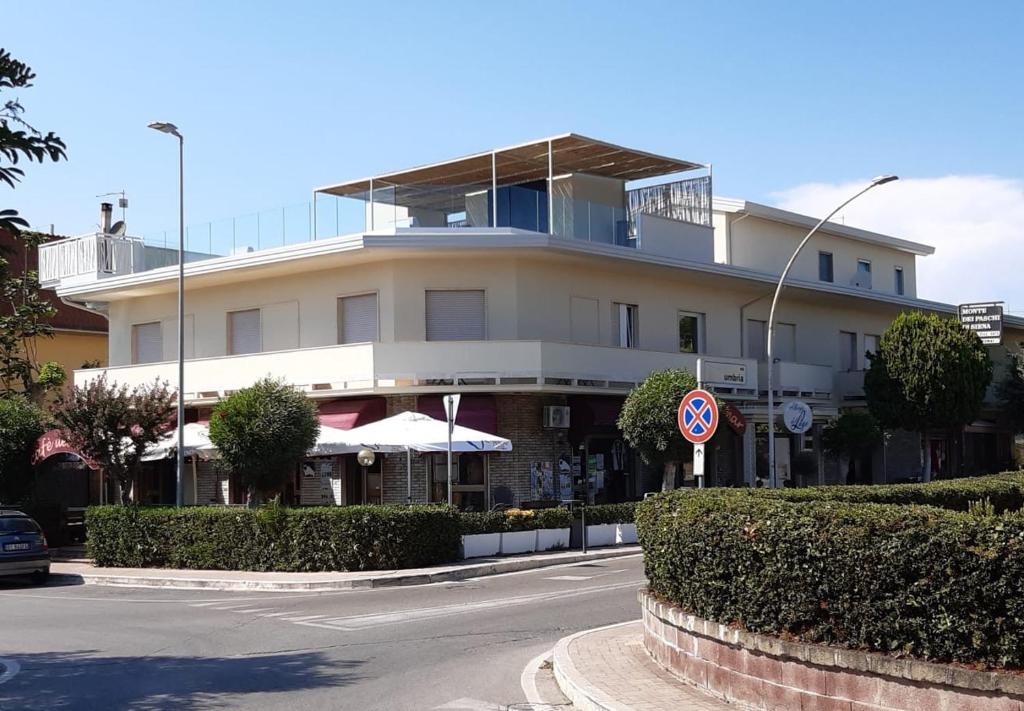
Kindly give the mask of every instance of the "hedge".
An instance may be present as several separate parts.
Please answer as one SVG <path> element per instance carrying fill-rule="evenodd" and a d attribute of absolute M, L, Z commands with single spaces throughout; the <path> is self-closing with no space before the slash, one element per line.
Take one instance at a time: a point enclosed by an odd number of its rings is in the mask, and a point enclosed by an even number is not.
<path fill-rule="evenodd" d="M 459 514 L 461 533 L 465 535 L 545 529 L 567 528 L 571 526 L 572 516 L 566 508 L 559 508 L 524 510 L 518 509 L 508 509 L 504 511 L 488 512 L 465 512 Z"/>
<path fill-rule="evenodd" d="M 655 595 L 701 617 L 753 631 L 803 640 L 945 661 L 1012 667 L 1024 666 L 1024 514 L 1018 512 L 997 516 L 978 516 L 931 506 L 844 502 L 820 490 L 740 493 L 707 490 L 675 492 L 654 497 L 638 505 L 637 522 L 650 589 Z M 985 481 L 947 482 L 897 495 L 888 487 L 860 487 L 866 497 L 923 498 L 955 508 L 990 485 L 1001 492 L 1008 477 L 987 477 Z"/>
<path fill-rule="evenodd" d="M 628 502 L 626 503 L 593 505 L 585 508 L 586 525 L 626 523 L 634 523 L 637 502 Z M 574 514 L 575 518 L 580 518 L 580 509 L 575 509 Z"/>
<path fill-rule="evenodd" d="M 274 506 L 257 509 L 213 507 L 182 508 L 118 506 L 97 506 L 87 510 L 88 552 L 98 566 L 273 571 L 334 571 L 409 568 L 452 562 L 458 559 L 460 525 L 458 512 L 444 506 L 360 506 L 292 509 Z"/>

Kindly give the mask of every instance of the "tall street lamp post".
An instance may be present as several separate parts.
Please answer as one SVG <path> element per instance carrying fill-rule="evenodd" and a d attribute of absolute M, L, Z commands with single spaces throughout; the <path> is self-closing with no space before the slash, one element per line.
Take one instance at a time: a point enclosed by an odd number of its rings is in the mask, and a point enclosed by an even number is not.
<path fill-rule="evenodd" d="M 787 263 L 779 278 L 771 304 L 768 323 L 767 344 L 768 378 L 768 398 L 767 402 L 768 426 L 769 487 L 774 488 L 778 486 L 776 469 L 774 433 L 775 429 L 774 368 L 774 331 L 776 307 L 786 278 L 796 259 L 811 237 L 830 219 L 844 207 L 874 187 L 898 180 L 896 175 L 883 175 L 873 179 L 871 183 L 843 202 L 813 227 L 799 244 Z"/>
<path fill-rule="evenodd" d="M 184 475 L 184 263 L 185 259 L 184 218 L 183 142 L 183 136 L 174 124 L 165 122 L 152 122 L 147 127 L 177 137 L 179 144 L 179 232 L 178 265 L 177 352 L 178 364 L 177 423 L 176 474 L 176 504 L 179 508 L 184 505 L 183 479 Z"/>

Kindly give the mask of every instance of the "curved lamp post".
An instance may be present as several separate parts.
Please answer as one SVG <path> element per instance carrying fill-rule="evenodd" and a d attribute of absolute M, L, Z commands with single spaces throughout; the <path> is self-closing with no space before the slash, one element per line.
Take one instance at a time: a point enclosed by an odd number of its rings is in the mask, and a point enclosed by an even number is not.
<path fill-rule="evenodd" d="M 178 271 L 178 307 L 177 311 L 178 323 L 177 344 L 178 376 L 177 419 L 178 438 L 176 472 L 176 506 L 181 507 L 184 503 L 183 477 L 184 469 L 184 267 L 184 256 L 185 246 L 184 242 L 183 173 L 183 136 L 174 124 L 165 122 L 151 122 L 147 127 L 177 137 L 179 144 L 179 224 Z"/>
<path fill-rule="evenodd" d="M 812 236 L 830 219 L 844 207 L 874 187 L 898 180 L 896 175 L 884 175 L 875 178 L 865 187 L 843 202 L 813 227 L 799 244 L 787 263 L 779 278 L 770 307 L 767 338 L 768 382 L 768 398 L 767 402 L 768 422 L 769 487 L 774 488 L 778 486 L 776 470 L 774 434 L 775 427 L 774 368 L 774 329 L 776 308 L 785 280 L 797 257 Z"/>

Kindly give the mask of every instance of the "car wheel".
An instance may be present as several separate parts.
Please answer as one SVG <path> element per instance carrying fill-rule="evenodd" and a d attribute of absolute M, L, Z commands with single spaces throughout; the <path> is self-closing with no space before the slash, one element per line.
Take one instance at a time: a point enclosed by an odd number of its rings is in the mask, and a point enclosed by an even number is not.
<path fill-rule="evenodd" d="M 32 583 L 36 585 L 43 585 L 48 581 L 50 574 L 48 570 L 46 571 L 41 570 L 39 571 L 35 571 L 31 576 Z"/>

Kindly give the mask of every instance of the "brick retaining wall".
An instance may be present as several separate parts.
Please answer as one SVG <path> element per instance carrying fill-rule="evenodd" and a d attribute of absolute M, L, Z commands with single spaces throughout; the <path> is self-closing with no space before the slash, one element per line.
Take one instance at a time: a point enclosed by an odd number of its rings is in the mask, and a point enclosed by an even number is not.
<path fill-rule="evenodd" d="M 963 668 L 827 646 L 786 641 L 776 637 L 748 633 L 690 615 L 641 591 L 644 646 L 655 660 L 678 677 L 718 697 L 749 708 L 779 711 L 1024 711 L 1024 677 L 1003 673 L 974 671 Z"/>

